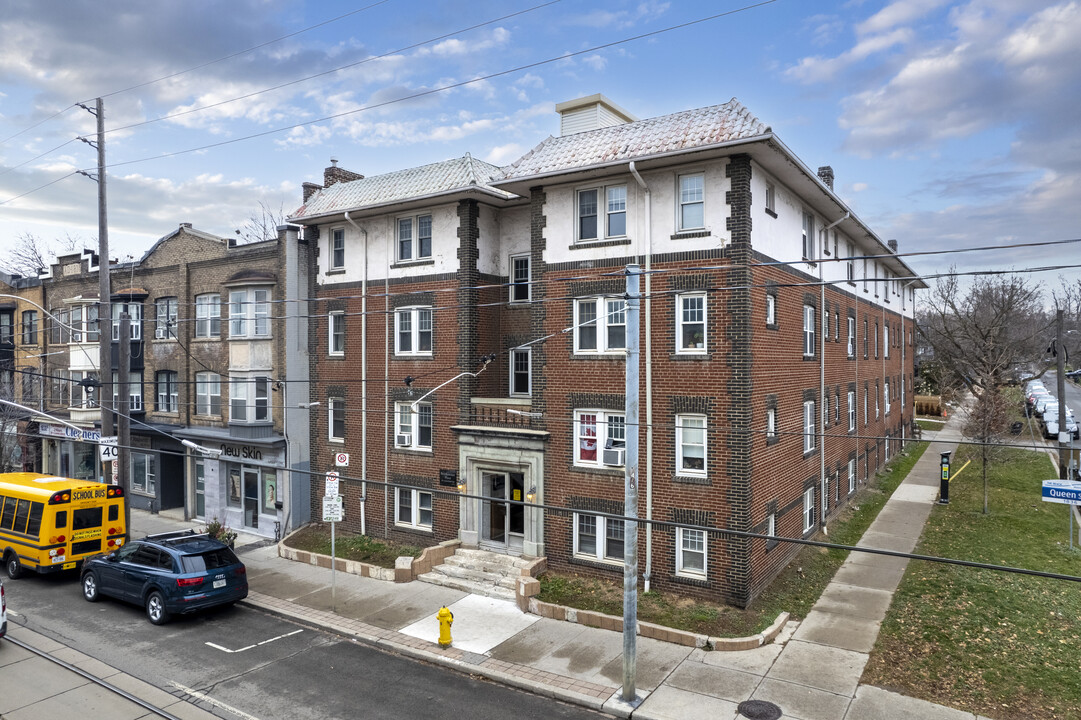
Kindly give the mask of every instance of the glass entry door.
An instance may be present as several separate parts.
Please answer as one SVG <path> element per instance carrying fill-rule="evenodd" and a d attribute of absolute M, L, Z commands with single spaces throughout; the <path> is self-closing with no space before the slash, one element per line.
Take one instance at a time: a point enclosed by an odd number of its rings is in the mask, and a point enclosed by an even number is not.
<path fill-rule="evenodd" d="M 244 526 L 252 528 L 258 528 L 259 508 L 259 471 L 254 468 L 245 467 L 242 472 L 243 476 L 243 504 Z"/>
<path fill-rule="evenodd" d="M 520 505 L 512 505 L 506 501 L 524 501 L 524 475 L 520 473 L 481 472 L 482 494 L 485 498 L 482 502 L 481 525 L 481 541 L 484 548 L 500 552 L 521 553 L 524 537 L 524 507 Z"/>

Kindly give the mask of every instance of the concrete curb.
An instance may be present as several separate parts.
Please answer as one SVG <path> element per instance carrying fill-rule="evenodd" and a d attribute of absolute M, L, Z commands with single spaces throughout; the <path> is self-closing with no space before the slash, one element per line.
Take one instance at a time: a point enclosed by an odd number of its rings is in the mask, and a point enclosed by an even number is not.
<path fill-rule="evenodd" d="M 450 540 L 424 549 L 419 557 L 413 558 L 406 556 L 397 558 L 395 568 L 386 568 L 368 563 L 337 558 L 334 566 L 335 570 L 378 580 L 398 583 L 411 582 L 420 575 L 431 571 L 433 567 L 442 564 L 461 544 L 461 540 Z M 302 527 L 277 543 L 278 556 L 288 560 L 325 568 L 331 568 L 332 559 L 330 555 L 295 549 L 285 544 L 289 537 L 303 529 Z"/>

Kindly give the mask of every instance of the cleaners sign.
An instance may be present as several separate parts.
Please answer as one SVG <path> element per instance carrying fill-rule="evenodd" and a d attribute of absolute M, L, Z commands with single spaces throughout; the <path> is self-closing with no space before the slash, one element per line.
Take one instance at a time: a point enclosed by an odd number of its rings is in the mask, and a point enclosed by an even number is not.
<path fill-rule="evenodd" d="M 1042 501 L 1074 505 L 1081 505 L 1081 481 L 1056 480 L 1045 480 L 1042 484 Z"/>

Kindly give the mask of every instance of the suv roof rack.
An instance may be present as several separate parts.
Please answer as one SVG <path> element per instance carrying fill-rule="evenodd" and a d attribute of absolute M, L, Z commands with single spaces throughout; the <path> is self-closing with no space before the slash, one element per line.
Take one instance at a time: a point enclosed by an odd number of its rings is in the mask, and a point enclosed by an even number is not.
<path fill-rule="evenodd" d="M 173 531 L 146 535 L 145 539 L 166 543 L 172 541 L 186 540 L 203 537 L 209 537 L 209 533 L 198 533 L 193 529 L 185 529 L 187 530 Z"/>

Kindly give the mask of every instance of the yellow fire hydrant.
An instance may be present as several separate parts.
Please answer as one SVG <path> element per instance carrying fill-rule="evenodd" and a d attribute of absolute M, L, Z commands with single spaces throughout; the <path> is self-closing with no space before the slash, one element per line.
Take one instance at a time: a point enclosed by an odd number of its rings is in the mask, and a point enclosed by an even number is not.
<path fill-rule="evenodd" d="M 452 643 L 451 632 L 450 632 L 453 621 L 453 615 L 450 610 L 443 606 L 437 614 L 437 618 L 440 626 L 439 637 L 438 642 L 441 647 L 446 648 L 450 647 Z"/>

